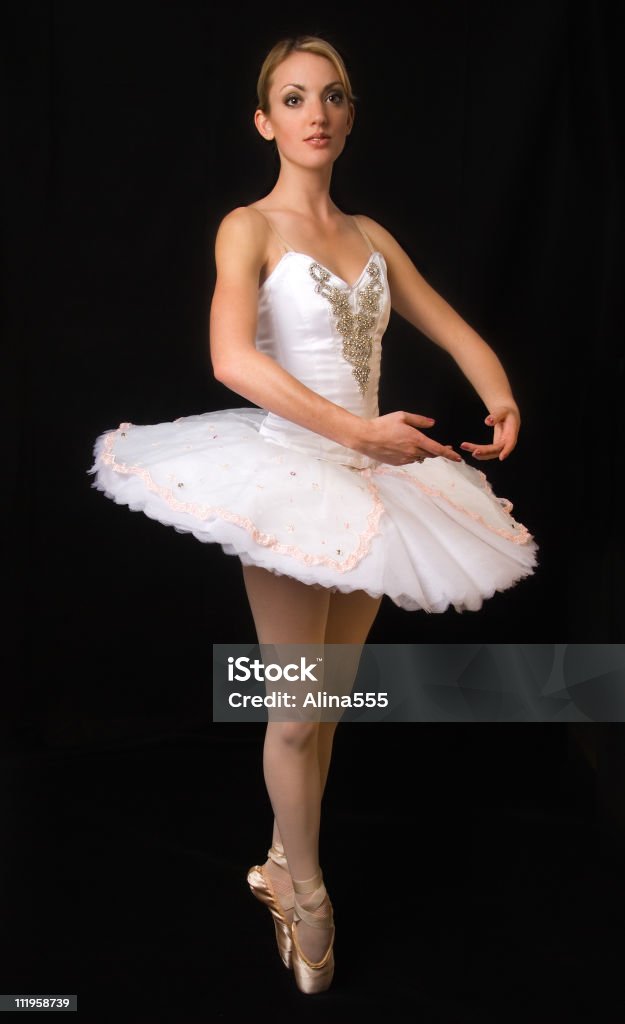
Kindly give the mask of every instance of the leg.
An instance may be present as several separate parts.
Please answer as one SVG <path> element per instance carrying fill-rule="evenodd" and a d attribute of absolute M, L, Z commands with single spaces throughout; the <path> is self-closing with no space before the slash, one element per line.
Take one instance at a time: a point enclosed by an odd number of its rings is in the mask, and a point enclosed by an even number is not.
<path fill-rule="evenodd" d="M 329 604 L 324 639 L 324 644 L 364 644 L 372 626 L 383 598 L 373 598 L 363 590 L 346 593 L 330 592 Z M 317 748 L 320 776 L 320 789 L 323 797 L 328 776 L 334 736 L 338 722 L 321 722 L 318 726 Z M 279 846 L 282 842 L 277 822 L 274 817 L 274 825 L 272 843 Z M 353 673 L 352 684 L 356 674 L 358 665 L 356 663 L 348 672 Z M 332 687 L 332 680 L 326 680 Z"/>
<path fill-rule="evenodd" d="M 338 591 L 331 594 L 324 640 L 325 663 L 324 676 L 324 688 L 332 693 L 350 693 L 356 677 L 362 649 L 380 606 L 382 598 L 373 598 L 364 591 L 344 593 Z M 338 721 L 318 723 L 317 753 L 320 781 L 320 801 L 322 798 L 328 776 L 334 737 Z M 297 934 L 303 949 L 302 930 L 306 925 L 301 920 L 297 925 Z M 318 957 L 323 956 L 323 944 L 317 943 Z M 308 929 L 313 932 L 321 929 Z M 325 909 L 322 903 L 320 910 Z"/>
<path fill-rule="evenodd" d="M 287 852 L 291 877 L 299 880 L 311 878 L 318 870 L 319 831 L 321 798 L 327 779 L 336 723 L 270 723 L 267 728 L 264 755 L 265 779 L 275 815 L 273 843 L 283 841 Z M 360 591 L 344 594 L 319 587 L 309 587 L 287 577 L 281 577 L 256 567 L 243 566 L 244 578 L 258 637 L 260 643 L 322 643 L 362 645 L 365 641 L 381 602 Z M 313 960 L 320 959 L 328 945 L 324 929 L 311 927 L 301 920 L 298 924 L 298 937 L 303 951 Z M 289 887 L 288 873 L 269 860 L 263 868 L 270 874 L 278 894 L 287 892 Z M 359 651 L 347 652 L 353 663 L 341 666 L 349 675 L 347 690 L 351 688 L 358 667 Z M 328 912 L 323 902 L 315 913 L 321 919 Z M 289 920 L 293 912 L 284 912 Z"/>
<path fill-rule="evenodd" d="M 383 598 L 373 598 L 363 590 L 345 593 L 331 592 L 324 640 L 325 644 L 364 644 L 372 626 Z M 321 722 L 318 727 L 318 735 L 317 746 L 320 776 L 320 788 L 323 797 L 328 776 L 334 736 L 338 722 Z M 282 841 L 277 823 L 274 817 L 273 843 L 279 846 Z M 353 668 L 353 683 L 357 670 L 357 663 Z"/>
<path fill-rule="evenodd" d="M 363 645 L 366 641 L 382 601 L 382 597 L 373 598 L 363 590 L 347 593 L 336 592 L 331 594 L 325 636 L 325 644 L 340 644 Z M 329 771 L 334 736 L 338 722 L 322 722 L 319 726 L 318 749 L 322 795 L 325 788 Z M 358 649 L 354 647 L 348 654 L 355 659 L 352 665 L 345 664 L 342 669 L 350 677 L 342 681 L 342 687 L 349 690 L 356 676 L 359 659 Z"/>
<path fill-rule="evenodd" d="M 268 721 L 263 754 L 263 765 L 266 785 L 288 861 L 291 878 L 301 880 L 312 878 L 319 870 L 319 835 L 321 792 L 317 745 L 319 723 Z M 243 566 L 244 580 L 257 633 L 259 644 L 317 644 L 322 651 L 331 591 L 326 588 L 308 586 L 287 576 L 279 576 L 257 566 Z M 327 948 L 327 930 L 312 927 L 301 921 L 298 925 L 298 934 L 303 952 L 313 960 L 319 960 Z M 288 873 L 269 860 L 262 868 L 270 875 L 278 896 L 293 886 Z M 324 911 L 323 905 L 317 911 L 321 917 Z"/>

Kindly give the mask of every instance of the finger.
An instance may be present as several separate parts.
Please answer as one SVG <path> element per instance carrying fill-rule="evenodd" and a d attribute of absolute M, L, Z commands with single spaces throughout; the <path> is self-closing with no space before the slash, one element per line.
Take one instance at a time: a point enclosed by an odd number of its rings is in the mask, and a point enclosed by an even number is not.
<path fill-rule="evenodd" d="M 472 456 L 479 460 L 491 459 L 497 457 L 504 448 L 504 444 L 502 443 L 487 445 L 476 445 L 470 442 L 463 442 L 460 446 L 472 454 Z"/>
<path fill-rule="evenodd" d="M 492 425 L 493 435 L 493 441 L 498 442 L 504 440 L 504 441 L 516 436 L 518 429 L 512 420 L 508 418 L 504 420 L 496 422 Z"/>
<path fill-rule="evenodd" d="M 460 446 L 462 448 L 469 452 L 485 453 L 489 451 L 495 451 L 498 453 L 504 445 L 504 439 L 499 439 L 501 440 L 494 441 L 490 444 L 482 443 L 462 442 Z"/>
<path fill-rule="evenodd" d="M 502 427 L 496 427 L 494 433 L 494 441 L 497 443 L 502 443 L 507 456 L 514 448 L 517 442 L 518 432 L 512 424 L 507 424 Z"/>
<path fill-rule="evenodd" d="M 414 458 L 418 462 L 424 458 L 444 457 L 452 461 L 462 462 L 461 456 L 455 451 L 451 445 L 444 446 L 438 445 L 433 442 L 431 446 L 426 448 L 425 445 L 422 445 Z"/>
<path fill-rule="evenodd" d="M 504 407 L 494 413 L 491 413 L 485 418 L 484 422 L 488 425 L 493 425 L 496 423 L 506 419 L 512 414 L 513 417 L 518 416 L 518 410 L 515 412 L 511 407 Z"/>
<path fill-rule="evenodd" d="M 432 454 L 446 458 L 452 461 L 462 462 L 461 456 L 455 451 L 451 445 L 447 445 L 445 446 L 439 445 L 437 450 Z"/>
<path fill-rule="evenodd" d="M 473 453 L 473 457 L 478 461 L 488 461 L 493 459 L 498 458 L 498 452 L 479 451 Z"/>
<path fill-rule="evenodd" d="M 514 440 L 505 445 L 501 452 L 499 456 L 500 461 L 502 461 L 509 456 L 514 449 L 516 445 L 516 441 Z"/>
<path fill-rule="evenodd" d="M 430 427 L 436 422 L 434 418 L 417 414 L 406 412 L 405 414 L 406 421 L 409 425 L 421 428 L 422 427 Z"/>

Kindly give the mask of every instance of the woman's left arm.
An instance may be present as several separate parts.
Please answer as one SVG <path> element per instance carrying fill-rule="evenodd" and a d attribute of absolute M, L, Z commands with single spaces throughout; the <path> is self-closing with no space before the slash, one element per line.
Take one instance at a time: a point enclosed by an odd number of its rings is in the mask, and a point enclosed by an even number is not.
<path fill-rule="evenodd" d="M 449 353 L 485 404 L 489 414 L 484 422 L 494 428 L 493 444 L 476 444 L 466 441 L 459 445 L 480 460 L 496 458 L 505 459 L 515 447 L 520 426 L 520 413 L 504 369 L 497 355 L 487 343 L 422 276 L 408 255 L 390 233 L 376 221 L 361 215 L 358 219 L 376 247 L 384 256 L 387 266 L 392 308 L 433 342 Z"/>

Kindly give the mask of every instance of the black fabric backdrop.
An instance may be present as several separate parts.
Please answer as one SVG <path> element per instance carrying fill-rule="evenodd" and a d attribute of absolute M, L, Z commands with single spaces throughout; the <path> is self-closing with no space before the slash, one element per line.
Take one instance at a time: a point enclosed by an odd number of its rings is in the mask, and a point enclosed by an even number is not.
<path fill-rule="evenodd" d="M 524 417 L 518 446 L 510 460 L 483 466 L 498 495 L 508 497 L 541 546 L 537 574 L 473 613 L 411 614 L 385 600 L 370 637 L 371 642 L 547 641 L 612 642 L 621 638 L 623 547 L 618 495 L 622 464 L 623 307 L 620 280 L 622 241 L 622 141 L 614 95 L 618 26 L 613 8 L 598 5 L 447 3 L 417 5 L 408 20 L 366 16 L 358 7 L 300 20 L 289 14 L 216 9 L 203 4 L 23 4 L 15 6 L 6 39 L 10 97 L 10 190 L 8 194 L 8 364 L 5 379 L 9 562 L 14 625 L 35 691 L 52 672 L 88 701 L 82 682 L 86 663 L 92 680 L 118 678 L 126 694 L 139 673 L 176 676 L 182 689 L 193 685 L 180 663 L 204 665 L 211 642 L 254 639 L 238 559 L 115 505 L 89 486 L 94 437 L 125 419 L 140 424 L 247 402 L 212 378 L 206 322 L 214 278 L 213 241 L 218 222 L 227 211 L 267 193 L 275 179 L 275 160 L 252 124 L 256 77 L 264 54 L 277 38 L 300 30 L 324 34 L 344 53 L 358 98 L 356 127 L 334 171 L 333 197 L 346 212 L 367 212 L 391 230 L 429 281 L 501 355 Z M 446 354 L 393 313 L 384 345 L 381 411 L 403 408 L 436 416 L 438 440 L 485 439 L 482 403 Z"/>
<path fill-rule="evenodd" d="M 71 748 L 204 728 L 213 739 L 237 738 L 243 730 L 210 727 L 210 644 L 255 640 L 238 560 L 116 505 L 91 488 L 92 445 L 98 434 L 124 420 L 143 424 L 247 402 L 212 379 L 206 321 L 214 279 L 213 240 L 223 214 L 268 192 L 277 166 L 253 125 L 256 76 L 265 53 L 279 37 L 304 32 L 324 35 L 344 54 L 358 99 L 355 128 L 334 171 L 332 194 L 340 209 L 372 216 L 392 231 L 427 279 L 500 354 L 524 417 L 518 447 L 509 460 L 482 465 L 497 494 L 508 497 L 541 546 L 536 575 L 486 603 L 480 613 L 409 614 L 385 600 L 369 638 L 371 642 L 619 642 L 623 624 L 623 549 L 620 496 L 623 461 L 622 123 L 616 103 L 617 62 L 623 41 L 618 4 L 442 2 L 411 4 L 407 15 L 351 3 L 309 10 L 182 3 L 14 3 L 4 7 L 4 45 L 9 99 L 6 209 L 4 427 L 7 626 L 14 666 L 4 693 L 6 750 Z M 394 313 L 384 343 L 381 412 L 402 408 L 436 416 L 435 438 L 447 442 L 486 439 L 481 402 L 447 356 Z M 395 727 L 377 730 L 381 747 L 394 743 Z M 492 736 L 485 761 L 510 740 Z"/>

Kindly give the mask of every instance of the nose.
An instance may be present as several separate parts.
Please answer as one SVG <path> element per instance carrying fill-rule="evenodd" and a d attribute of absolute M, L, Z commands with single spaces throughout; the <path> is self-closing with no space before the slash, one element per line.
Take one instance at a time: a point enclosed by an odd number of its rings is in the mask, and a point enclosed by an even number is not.
<path fill-rule="evenodd" d="M 311 114 L 311 123 L 314 125 L 322 125 L 327 123 L 327 114 L 325 105 L 323 101 L 318 101 L 313 107 Z"/>

